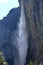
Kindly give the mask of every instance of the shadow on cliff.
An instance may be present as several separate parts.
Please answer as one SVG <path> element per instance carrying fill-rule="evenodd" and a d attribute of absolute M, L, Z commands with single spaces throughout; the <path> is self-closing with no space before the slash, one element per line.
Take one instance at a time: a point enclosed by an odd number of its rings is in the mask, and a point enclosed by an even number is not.
<path fill-rule="evenodd" d="M 13 65 L 14 57 L 14 55 L 16 52 L 15 50 L 15 53 L 14 53 L 14 48 L 16 50 L 16 48 L 13 47 L 13 46 L 10 41 L 11 41 L 10 38 L 13 31 L 17 32 L 16 31 L 17 27 L 17 23 L 19 22 L 20 12 L 20 7 L 16 8 L 11 9 L 7 16 L 5 17 L 1 20 L 0 21 L 0 52 L 1 50 L 6 60 L 7 62 L 8 60 L 9 65 Z M 8 52 L 8 50 L 9 50 L 9 51 Z M 11 54 L 11 52 L 12 52 L 12 53 Z M 10 58 L 10 59 L 9 60 L 9 58 Z"/>

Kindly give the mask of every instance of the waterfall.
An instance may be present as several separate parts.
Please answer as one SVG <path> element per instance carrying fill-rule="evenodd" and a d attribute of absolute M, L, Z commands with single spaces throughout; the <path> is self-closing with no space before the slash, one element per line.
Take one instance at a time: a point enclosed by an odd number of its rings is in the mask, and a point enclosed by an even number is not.
<path fill-rule="evenodd" d="M 18 38 L 18 46 L 20 59 L 20 65 L 24 65 L 26 61 L 26 58 L 28 46 L 27 34 L 26 25 L 25 14 L 24 13 L 23 4 L 21 7 L 21 11 L 20 22 L 18 26 L 18 33 L 19 31 Z"/>

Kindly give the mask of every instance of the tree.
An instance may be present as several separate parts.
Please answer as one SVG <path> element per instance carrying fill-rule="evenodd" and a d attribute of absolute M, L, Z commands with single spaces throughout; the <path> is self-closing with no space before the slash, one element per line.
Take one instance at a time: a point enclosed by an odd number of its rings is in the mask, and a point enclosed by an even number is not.
<path fill-rule="evenodd" d="M 8 65 L 8 64 L 5 60 L 3 55 L 1 51 L 0 54 L 0 65 Z"/>

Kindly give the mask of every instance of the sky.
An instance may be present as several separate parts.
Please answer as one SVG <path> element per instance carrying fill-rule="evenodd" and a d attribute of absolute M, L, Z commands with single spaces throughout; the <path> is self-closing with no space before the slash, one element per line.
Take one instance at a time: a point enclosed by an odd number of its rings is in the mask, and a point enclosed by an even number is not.
<path fill-rule="evenodd" d="M 18 0 L 0 0 L 0 19 L 4 19 L 2 18 L 4 17 L 8 14 L 11 9 L 19 6 Z"/>

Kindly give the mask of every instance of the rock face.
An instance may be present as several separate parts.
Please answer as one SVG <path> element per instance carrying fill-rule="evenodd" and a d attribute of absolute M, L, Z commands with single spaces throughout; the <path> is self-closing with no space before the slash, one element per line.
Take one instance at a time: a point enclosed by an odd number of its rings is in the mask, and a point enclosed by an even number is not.
<path fill-rule="evenodd" d="M 27 55 L 28 61 L 30 59 L 35 62 L 39 63 L 43 63 L 43 1 L 41 0 L 21 0 L 23 1 L 20 0 L 21 7 L 23 4 L 25 14 L 26 22 L 27 26 L 28 38 L 29 49 L 28 50 L 28 55 L 27 53 L 28 57 Z"/>
<path fill-rule="evenodd" d="M 17 32 L 16 31 L 17 27 L 18 20 L 19 22 L 20 12 L 20 7 L 12 9 L 11 9 L 7 16 L 2 19 L 4 20 L 0 20 L 0 52 L 1 50 L 6 60 L 9 64 L 9 65 L 13 65 L 14 59 L 15 54 L 19 52 L 16 52 L 17 50 L 16 49 L 11 42 L 11 36 L 13 31 Z M 14 34 L 15 34 L 15 33 L 14 32 Z M 15 51 L 15 52 L 14 52 L 14 51 Z"/>

